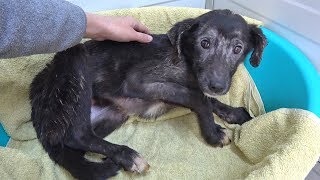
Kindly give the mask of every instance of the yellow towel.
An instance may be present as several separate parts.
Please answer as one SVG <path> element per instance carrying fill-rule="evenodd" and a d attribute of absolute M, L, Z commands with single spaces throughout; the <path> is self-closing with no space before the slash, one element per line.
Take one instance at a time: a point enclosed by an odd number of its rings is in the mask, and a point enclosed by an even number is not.
<path fill-rule="evenodd" d="M 161 117 L 156 120 L 148 121 L 134 117 L 119 129 L 106 138 L 112 142 L 130 146 L 142 154 L 152 167 L 146 175 L 136 175 L 121 171 L 115 179 L 254 179 L 303 179 L 313 166 L 320 154 L 320 122 L 319 118 L 309 112 L 295 109 L 282 109 L 265 114 L 263 105 L 259 94 L 251 78 L 243 65 L 240 65 L 234 77 L 230 91 L 225 95 L 219 98 L 222 102 L 235 106 L 243 106 L 250 110 L 250 114 L 257 117 L 241 126 L 237 125 L 228 125 L 215 116 L 215 121 L 233 131 L 233 140 L 232 144 L 223 148 L 214 148 L 206 144 L 200 134 L 195 115 L 187 109 L 178 108 Z M 44 151 L 36 138 L 34 130 L 30 121 L 30 107 L 28 97 L 28 89 L 33 77 L 37 74 L 52 57 L 51 55 L 37 55 L 0 61 L 0 119 L 6 130 L 12 138 L 7 148 L 0 148 L 0 179 L 41 179 L 45 180 L 64 179 L 71 179 L 69 173 L 53 163 Z M 111 15 L 132 15 L 147 25 L 153 33 L 164 33 L 177 21 L 191 17 L 195 17 L 208 11 L 202 9 L 152 7 L 148 8 L 129 9 L 110 11 L 100 13 Z M 249 18 L 245 19 L 251 23 L 260 23 Z"/>

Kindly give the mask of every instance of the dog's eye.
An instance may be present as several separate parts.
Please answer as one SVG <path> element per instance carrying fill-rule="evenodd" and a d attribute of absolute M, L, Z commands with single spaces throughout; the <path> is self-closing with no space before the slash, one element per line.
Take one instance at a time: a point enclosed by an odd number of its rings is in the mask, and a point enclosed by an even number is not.
<path fill-rule="evenodd" d="M 236 46 L 235 46 L 233 51 L 235 55 L 236 54 L 239 54 L 241 52 L 242 48 L 242 46 L 238 45 Z"/>
<path fill-rule="evenodd" d="M 201 41 L 201 45 L 204 49 L 208 49 L 210 47 L 210 43 L 209 40 L 205 40 L 207 39 Z"/>

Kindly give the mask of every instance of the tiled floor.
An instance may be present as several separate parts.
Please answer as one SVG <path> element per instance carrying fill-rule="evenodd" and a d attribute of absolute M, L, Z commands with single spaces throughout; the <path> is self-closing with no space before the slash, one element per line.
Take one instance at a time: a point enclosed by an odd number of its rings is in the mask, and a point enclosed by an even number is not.
<path fill-rule="evenodd" d="M 319 159 L 315 166 L 313 168 L 310 172 L 305 179 L 308 180 L 319 180 L 320 178 L 320 159 Z"/>

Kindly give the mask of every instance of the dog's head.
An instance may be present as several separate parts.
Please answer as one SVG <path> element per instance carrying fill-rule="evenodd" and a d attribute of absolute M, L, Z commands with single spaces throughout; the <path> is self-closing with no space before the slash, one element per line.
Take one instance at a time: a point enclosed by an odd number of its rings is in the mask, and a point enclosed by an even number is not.
<path fill-rule="evenodd" d="M 265 36 L 257 26 L 248 24 L 240 15 L 234 14 L 229 10 L 213 10 L 194 19 L 187 19 L 176 24 L 173 27 L 167 34 L 172 45 L 176 47 L 180 58 L 188 62 L 192 67 L 198 80 L 199 85 L 204 94 L 211 97 L 213 96 L 225 94 L 230 88 L 232 77 L 240 63 L 243 62 L 247 54 L 252 50 L 254 51 L 251 55 L 250 62 L 252 66 L 257 67 L 260 63 L 263 50 L 267 43 Z"/>

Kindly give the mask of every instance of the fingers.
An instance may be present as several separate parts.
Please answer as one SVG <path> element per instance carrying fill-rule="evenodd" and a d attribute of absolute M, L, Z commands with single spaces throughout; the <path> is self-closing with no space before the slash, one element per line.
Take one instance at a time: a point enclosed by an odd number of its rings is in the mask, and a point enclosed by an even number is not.
<path fill-rule="evenodd" d="M 134 40 L 142 43 L 148 43 L 152 41 L 153 37 L 150 35 L 144 33 L 138 32 L 137 33 L 136 31 Z"/>
<path fill-rule="evenodd" d="M 98 41 L 107 40 L 105 39 L 122 42 L 137 41 L 142 43 L 146 43 L 151 42 L 153 38 L 148 34 L 149 32 L 148 28 L 140 22 L 133 18 L 129 16 L 125 17 L 112 17 L 97 15 L 89 13 L 86 13 L 87 23 L 86 31 L 84 37 L 93 39 Z"/>
<path fill-rule="evenodd" d="M 146 26 L 140 22 L 134 19 L 133 20 L 135 21 L 133 27 L 133 29 L 137 30 L 136 31 L 148 34 L 150 34 L 150 32 Z"/>
<path fill-rule="evenodd" d="M 135 19 L 131 17 L 130 18 L 133 23 L 133 29 L 138 32 L 136 34 L 136 38 L 135 40 L 142 43 L 146 43 L 151 42 L 153 38 L 151 37 L 153 36 L 147 35 L 151 33 L 150 32 L 146 26 L 140 22 Z"/>

